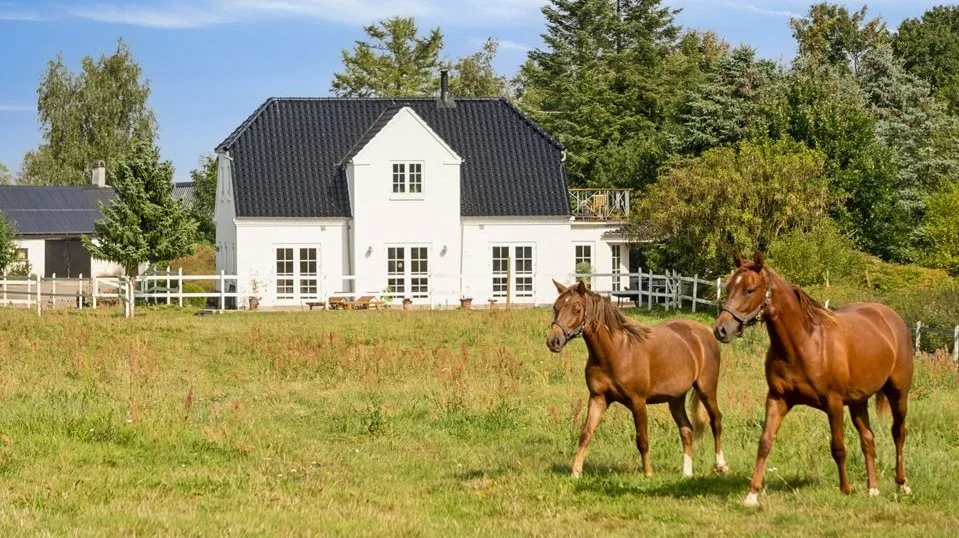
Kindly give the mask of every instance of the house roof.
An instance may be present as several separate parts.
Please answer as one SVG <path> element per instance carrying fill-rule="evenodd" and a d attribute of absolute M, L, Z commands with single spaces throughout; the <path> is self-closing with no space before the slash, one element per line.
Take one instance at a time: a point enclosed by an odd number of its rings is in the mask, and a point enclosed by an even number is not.
<path fill-rule="evenodd" d="M 94 232 L 94 224 L 101 216 L 99 202 L 108 203 L 113 196 L 113 189 L 88 186 L 0 186 L 0 211 L 13 221 L 19 235 L 23 236 L 38 235 L 72 235 L 89 234 Z"/>
<path fill-rule="evenodd" d="M 182 201 L 184 205 L 189 207 L 192 203 L 194 198 L 194 186 L 192 182 L 176 182 L 172 194 L 173 198 Z"/>
<path fill-rule="evenodd" d="M 566 216 L 570 215 L 562 146 L 506 100 L 491 98 L 457 99 L 455 108 L 439 108 L 435 98 L 392 99 L 377 98 L 270 98 L 217 147 L 217 151 L 229 151 L 232 159 L 236 214 L 241 217 L 351 217 L 350 202 L 343 166 L 404 107 L 408 106 L 465 161 L 461 165 L 462 216 Z"/>

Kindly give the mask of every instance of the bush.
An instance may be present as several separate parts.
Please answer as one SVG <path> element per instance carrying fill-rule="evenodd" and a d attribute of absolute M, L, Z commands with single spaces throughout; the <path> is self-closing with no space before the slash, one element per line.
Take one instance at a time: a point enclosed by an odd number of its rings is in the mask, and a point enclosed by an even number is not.
<path fill-rule="evenodd" d="M 923 350 L 928 351 L 944 348 L 951 349 L 953 342 L 952 329 L 959 324 L 959 281 L 947 280 L 934 287 L 925 289 L 903 288 L 886 295 L 886 303 L 900 314 L 913 331 L 917 321 L 921 321 L 923 325 L 945 332 L 941 334 L 931 332 L 923 334 L 921 341 Z"/>
<path fill-rule="evenodd" d="M 194 283 L 187 282 L 183 284 L 183 293 L 203 293 L 208 291 L 204 287 Z M 205 307 L 207 299 L 204 297 L 189 297 L 184 299 L 184 303 L 194 307 L 201 308 Z"/>
<path fill-rule="evenodd" d="M 935 288 L 951 281 L 948 275 L 944 270 L 927 268 L 916 265 L 895 264 L 883 262 L 877 259 L 870 259 L 865 270 L 865 282 L 868 287 L 883 293 L 892 293 L 908 289 L 924 289 Z"/>
<path fill-rule="evenodd" d="M 795 230 L 774 241 L 770 248 L 769 256 L 773 265 L 785 279 L 801 286 L 828 285 L 835 283 L 840 283 L 857 285 L 864 283 L 866 264 L 865 255 L 855 250 L 852 240 L 840 232 L 838 225 L 828 218 L 813 229 L 807 232 Z"/>

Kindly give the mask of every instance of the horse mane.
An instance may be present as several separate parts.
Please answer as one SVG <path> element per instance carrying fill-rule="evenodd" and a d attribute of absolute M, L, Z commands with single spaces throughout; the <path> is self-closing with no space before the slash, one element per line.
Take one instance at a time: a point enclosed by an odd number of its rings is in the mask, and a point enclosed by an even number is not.
<path fill-rule="evenodd" d="M 776 273 L 766 268 L 775 277 L 785 283 L 788 288 L 792 290 L 798 301 L 804 319 L 807 325 L 833 325 L 838 323 L 834 313 L 828 309 L 824 307 L 815 299 L 799 287 L 787 282 Z"/>
<path fill-rule="evenodd" d="M 650 333 L 650 329 L 639 324 L 623 315 L 620 309 L 612 304 L 610 300 L 588 289 L 585 294 L 585 309 L 589 323 L 607 327 L 609 331 L 623 330 L 630 340 L 637 342 L 644 342 Z"/>

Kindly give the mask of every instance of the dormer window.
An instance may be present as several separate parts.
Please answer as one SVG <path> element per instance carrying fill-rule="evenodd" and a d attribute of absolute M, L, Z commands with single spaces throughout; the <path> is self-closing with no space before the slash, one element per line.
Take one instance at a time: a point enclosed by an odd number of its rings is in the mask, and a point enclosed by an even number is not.
<path fill-rule="evenodd" d="M 416 162 L 397 162 L 392 164 L 392 193 L 395 195 L 411 195 L 415 197 L 421 196 L 423 192 L 423 180 L 422 163 Z"/>

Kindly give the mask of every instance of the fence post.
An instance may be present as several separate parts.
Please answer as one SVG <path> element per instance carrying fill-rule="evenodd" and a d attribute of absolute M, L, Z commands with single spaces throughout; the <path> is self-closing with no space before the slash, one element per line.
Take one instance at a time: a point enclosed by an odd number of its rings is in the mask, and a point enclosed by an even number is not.
<path fill-rule="evenodd" d="M 171 267 L 167 266 L 166 275 L 167 279 L 166 280 L 166 302 L 168 306 L 171 305 L 171 300 L 170 283 L 171 285 L 170 276 L 170 268 Z"/>
<path fill-rule="evenodd" d="M 181 265 L 178 270 L 178 305 L 181 309 L 183 306 L 183 269 Z"/>
<path fill-rule="evenodd" d="M 959 324 L 954 329 L 954 340 L 953 353 L 953 357 L 957 364 L 957 367 L 959 367 Z"/>
<path fill-rule="evenodd" d="M 41 278 L 38 273 L 36 276 L 36 300 L 37 312 L 38 316 L 42 316 L 42 309 L 41 304 L 42 300 L 41 283 Z"/>
<path fill-rule="evenodd" d="M 83 296 L 83 275 L 81 272 L 78 279 L 79 296 L 78 297 L 78 307 L 81 311 L 83 308 L 84 299 Z"/>
<path fill-rule="evenodd" d="M 648 275 L 647 303 L 648 310 L 652 310 L 653 296 L 653 272 L 651 269 Z"/>
<path fill-rule="evenodd" d="M 225 309 L 225 270 L 221 268 L 220 277 L 220 310 L 222 313 Z"/>
<path fill-rule="evenodd" d="M 56 306 L 56 273 L 52 273 L 52 306 L 55 310 Z"/>
<path fill-rule="evenodd" d="M 922 322 L 917 320 L 916 327 L 915 348 L 915 352 L 917 355 L 920 351 L 920 344 L 921 334 Z"/>
<path fill-rule="evenodd" d="M 721 299 L 721 278 L 717 277 L 716 282 L 716 300 L 717 306 L 718 306 Z"/>
<path fill-rule="evenodd" d="M 98 280 L 96 276 L 93 276 L 91 284 L 92 288 L 91 287 L 92 305 L 93 309 L 97 309 L 98 285 Z"/>
<path fill-rule="evenodd" d="M 698 300 L 698 273 L 693 276 L 692 301 L 692 312 L 696 312 Z"/>
<path fill-rule="evenodd" d="M 3 274 L 3 284 L 2 288 L 3 294 L 3 303 L 6 304 L 7 302 L 7 276 Z"/>

